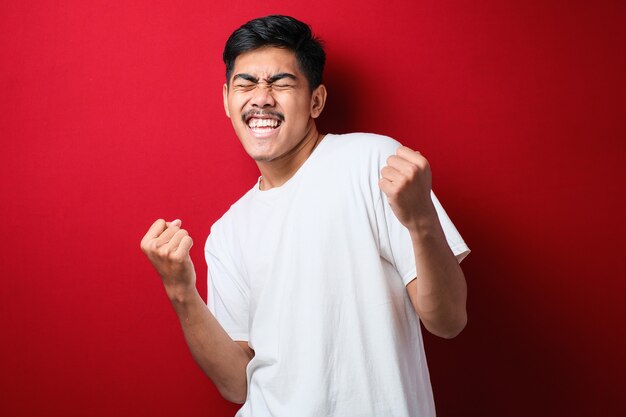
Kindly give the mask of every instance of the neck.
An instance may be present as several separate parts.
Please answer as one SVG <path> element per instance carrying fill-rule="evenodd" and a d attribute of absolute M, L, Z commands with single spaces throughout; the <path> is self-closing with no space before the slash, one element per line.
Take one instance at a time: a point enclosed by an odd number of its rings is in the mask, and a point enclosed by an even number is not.
<path fill-rule="evenodd" d="M 300 142 L 288 153 L 272 161 L 257 161 L 257 165 L 261 173 L 260 190 L 267 190 L 281 186 L 287 182 L 298 170 L 310 156 L 319 143 L 323 139 L 325 135 L 319 134 L 314 123 L 311 128 Z"/>

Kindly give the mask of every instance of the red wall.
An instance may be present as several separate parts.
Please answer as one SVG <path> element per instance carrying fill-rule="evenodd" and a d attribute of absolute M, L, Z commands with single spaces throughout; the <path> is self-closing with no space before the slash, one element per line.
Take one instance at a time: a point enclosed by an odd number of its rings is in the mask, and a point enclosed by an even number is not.
<path fill-rule="evenodd" d="M 435 189 L 474 252 L 463 264 L 470 287 L 470 322 L 463 334 L 453 341 L 426 339 L 439 416 L 624 415 L 626 289 L 623 268 L 625 230 L 624 143 L 626 136 L 626 12 L 624 2 L 531 1 L 527 2 L 475 1 L 318 1 L 297 5 L 285 2 L 219 1 L 30 1 L 3 1 L 0 5 L 0 163 L 1 272 L 0 416 L 229 416 L 237 408 L 224 402 L 192 361 L 158 278 L 139 250 L 139 240 L 155 217 L 181 218 L 197 243 L 191 251 L 205 295 L 203 244 L 212 223 L 252 184 L 258 174 L 240 146 L 221 107 L 222 47 L 231 30 L 250 18 L 279 11 L 306 20 L 327 42 L 329 103 L 321 124 L 326 132 L 368 131 L 386 134 L 422 151 L 433 165 Z"/>

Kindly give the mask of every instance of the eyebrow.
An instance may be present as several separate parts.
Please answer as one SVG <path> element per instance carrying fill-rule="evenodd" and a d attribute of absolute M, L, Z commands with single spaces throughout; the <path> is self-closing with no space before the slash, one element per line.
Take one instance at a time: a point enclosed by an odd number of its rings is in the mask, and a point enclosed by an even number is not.
<path fill-rule="evenodd" d="M 290 73 L 280 73 L 275 75 L 274 75 L 267 79 L 266 81 L 270 84 L 282 79 L 287 78 L 291 79 L 292 80 L 297 81 L 297 77 L 294 75 Z"/>
<path fill-rule="evenodd" d="M 289 73 L 278 73 L 266 79 L 267 84 L 271 84 L 281 79 L 288 78 L 297 81 L 297 77 L 293 74 Z M 233 82 L 238 79 L 243 79 L 250 82 L 254 83 L 258 83 L 260 80 L 256 77 L 246 73 L 238 73 L 233 78 Z"/>
<path fill-rule="evenodd" d="M 234 76 L 232 82 L 233 80 L 233 82 L 240 78 L 250 82 L 257 83 L 259 79 L 249 74 L 244 73 L 240 73 L 235 75 Z"/>

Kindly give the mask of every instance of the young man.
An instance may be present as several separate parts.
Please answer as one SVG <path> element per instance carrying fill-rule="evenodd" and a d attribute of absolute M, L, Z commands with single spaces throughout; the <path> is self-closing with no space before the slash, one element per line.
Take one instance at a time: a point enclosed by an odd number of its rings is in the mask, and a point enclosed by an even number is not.
<path fill-rule="evenodd" d="M 257 162 L 261 175 L 257 183 L 213 225 L 205 249 L 209 272 L 208 309 L 196 289 L 194 268 L 188 252 L 193 242 L 179 221 L 156 220 L 142 241 L 142 248 L 157 270 L 177 314 L 193 357 L 227 400 L 244 404 L 237 416 L 435 416 L 434 406 L 419 324 L 420 320 L 431 333 L 450 339 L 466 326 L 466 282 L 458 263 L 469 250 L 431 191 L 431 173 L 425 157 L 389 138 L 370 134 L 324 135 L 317 131 L 315 121 L 324 108 L 327 93 L 321 79 L 326 55 L 307 25 L 287 16 L 269 16 L 246 23 L 231 35 L 224 50 L 227 78 L 223 91 L 225 110 L 246 152 Z"/>

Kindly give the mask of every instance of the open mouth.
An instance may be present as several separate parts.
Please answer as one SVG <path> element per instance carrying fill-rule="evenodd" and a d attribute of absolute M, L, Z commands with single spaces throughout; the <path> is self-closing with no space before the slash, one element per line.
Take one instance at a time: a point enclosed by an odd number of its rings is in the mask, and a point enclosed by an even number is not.
<path fill-rule="evenodd" d="M 284 116 L 282 114 L 274 112 L 250 112 L 250 114 L 244 114 L 244 121 L 255 136 L 260 137 L 265 137 L 270 135 L 281 126 L 284 120 Z"/>

